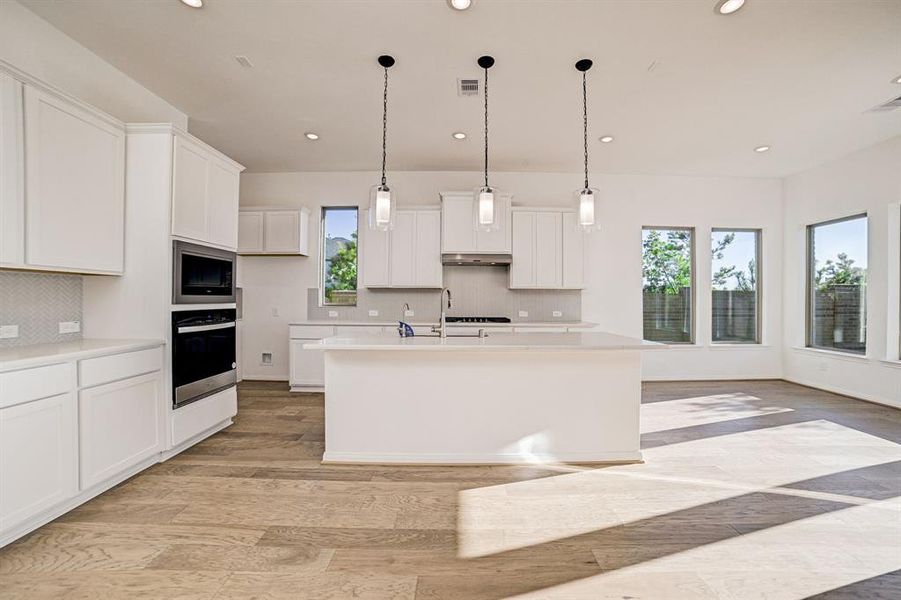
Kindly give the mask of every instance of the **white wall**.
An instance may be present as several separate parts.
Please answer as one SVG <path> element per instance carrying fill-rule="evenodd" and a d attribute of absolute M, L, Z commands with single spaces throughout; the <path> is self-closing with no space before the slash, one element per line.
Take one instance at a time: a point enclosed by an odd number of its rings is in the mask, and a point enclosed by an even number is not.
<path fill-rule="evenodd" d="M 901 136 L 883 143 L 786 179 L 785 197 L 784 342 L 784 377 L 792 381 L 895 406 L 901 408 L 901 364 L 898 360 L 899 228 L 899 204 L 901 200 Z M 805 238 L 807 225 L 864 212 L 868 218 L 867 356 L 857 357 L 804 349 L 805 339 Z"/>
<path fill-rule="evenodd" d="M 590 236 L 586 290 L 583 294 L 583 319 L 596 322 L 606 331 L 641 337 L 641 226 L 646 225 L 694 226 L 697 232 L 697 346 L 647 354 L 645 366 L 645 379 L 777 378 L 781 376 L 781 308 L 782 220 L 781 179 L 755 179 L 595 175 L 591 183 L 601 189 L 605 204 L 600 213 L 605 228 Z M 310 257 L 242 257 L 238 281 L 244 288 L 244 378 L 287 379 L 287 322 L 306 319 L 306 289 L 318 285 L 318 245 Z M 711 347 L 709 315 L 710 272 L 710 229 L 714 227 L 763 228 L 763 344 L 758 347 Z M 242 174 L 241 206 L 306 206 L 311 209 L 314 240 L 318 237 L 318 216 L 322 206 L 368 204 L 369 187 L 379 179 L 375 172 L 307 173 Z M 492 185 L 514 194 L 514 204 L 554 206 L 572 202 L 571 193 L 582 183 L 580 174 L 538 173 L 492 173 Z M 474 189 L 481 179 L 477 172 L 404 172 L 389 174 L 389 184 L 397 191 L 400 204 L 438 204 L 438 191 Z M 273 366 L 260 366 L 260 353 L 273 352 Z"/>
<path fill-rule="evenodd" d="M 186 115 L 18 3 L 13 0 L 1 0 L 0 5 L 0 58 L 25 72 L 82 100 L 125 122 L 171 122 L 183 128 L 188 127 Z"/>

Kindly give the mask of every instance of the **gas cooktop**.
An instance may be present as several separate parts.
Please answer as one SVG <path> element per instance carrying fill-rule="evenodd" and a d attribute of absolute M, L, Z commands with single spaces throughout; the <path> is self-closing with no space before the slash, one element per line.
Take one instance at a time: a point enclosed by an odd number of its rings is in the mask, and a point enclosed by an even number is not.
<path fill-rule="evenodd" d="M 512 319 L 505 317 L 491 317 L 469 316 L 447 316 L 445 320 L 448 323 L 510 323 Z"/>

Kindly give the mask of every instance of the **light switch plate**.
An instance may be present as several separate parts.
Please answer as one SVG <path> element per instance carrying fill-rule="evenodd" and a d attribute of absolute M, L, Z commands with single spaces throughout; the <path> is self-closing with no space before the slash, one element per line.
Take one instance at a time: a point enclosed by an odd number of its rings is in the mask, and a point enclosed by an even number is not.
<path fill-rule="evenodd" d="M 529 315 L 528 311 L 520 310 L 518 312 L 518 317 L 523 318 L 527 318 Z"/>
<path fill-rule="evenodd" d="M 71 321 L 69 322 L 58 322 L 58 330 L 60 334 L 75 333 L 80 332 L 80 321 Z"/>
<path fill-rule="evenodd" d="M 412 310 L 405 310 L 404 313 L 404 317 L 411 317 L 415 316 L 414 314 L 414 310 L 410 309 Z"/>
<path fill-rule="evenodd" d="M 369 309 L 368 314 L 371 317 L 375 317 L 379 316 L 379 311 L 377 310 L 370 310 Z"/>
<path fill-rule="evenodd" d="M 19 334 L 19 330 L 18 325 L 5 325 L 0 327 L 0 339 L 7 339 L 18 338 Z"/>
<path fill-rule="evenodd" d="M 561 311 L 556 310 L 552 312 L 552 316 L 556 318 L 558 318 L 562 317 L 562 311 Z"/>
<path fill-rule="evenodd" d="M 334 310 L 329 310 L 328 313 L 329 318 L 337 318 L 338 316 L 338 311 Z"/>

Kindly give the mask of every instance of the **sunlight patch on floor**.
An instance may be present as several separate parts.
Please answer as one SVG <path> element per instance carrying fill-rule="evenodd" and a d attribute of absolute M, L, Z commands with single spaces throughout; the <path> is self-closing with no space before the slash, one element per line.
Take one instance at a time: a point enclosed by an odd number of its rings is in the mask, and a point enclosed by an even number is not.
<path fill-rule="evenodd" d="M 775 488 L 775 493 L 819 500 L 841 501 L 833 493 L 817 498 L 818 492 L 788 488 L 788 484 L 870 466 L 901 460 L 901 446 L 829 421 L 817 420 L 679 443 L 645 450 L 645 464 L 579 470 L 545 478 L 460 491 L 458 495 L 458 557 L 473 558 L 540 544 L 697 508 L 693 518 L 703 518 L 703 506 L 748 494 Z M 824 515 L 822 521 L 836 518 Z"/>
<path fill-rule="evenodd" d="M 790 412 L 794 409 L 769 405 L 757 397 L 740 393 L 732 393 L 677 399 L 644 404 L 641 410 L 641 433 L 651 433 L 723 422 L 752 417 Z"/>

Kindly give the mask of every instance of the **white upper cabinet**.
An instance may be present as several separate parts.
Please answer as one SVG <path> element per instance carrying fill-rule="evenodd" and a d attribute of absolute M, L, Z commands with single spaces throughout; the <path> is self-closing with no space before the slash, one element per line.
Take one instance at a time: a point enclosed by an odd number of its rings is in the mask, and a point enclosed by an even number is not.
<path fill-rule="evenodd" d="M 122 274 L 124 267 L 124 234 L 125 200 L 124 194 L 125 140 L 124 125 L 104 114 L 65 96 L 18 80 L 9 74 L 0 72 L 0 263 L 18 268 L 104 274 Z"/>
<path fill-rule="evenodd" d="M 511 220 L 510 216 L 512 197 L 508 194 L 497 194 L 495 198 L 498 227 L 490 231 L 476 230 L 474 214 L 474 194 L 470 192 L 442 192 L 441 197 L 442 204 L 441 227 L 441 253 L 494 253 L 509 254 L 511 250 Z"/>
<path fill-rule="evenodd" d="M 362 258 L 361 276 L 364 287 L 417 288 L 441 288 L 443 281 L 440 246 L 441 212 L 435 208 L 421 209 L 397 210 L 394 228 L 388 231 L 371 230 L 366 225 L 368 216 L 366 211 L 361 211 L 362 239 L 360 250 Z"/>
<path fill-rule="evenodd" d="M 243 210 L 238 215 L 238 253 L 244 255 L 309 255 L 309 210 L 303 207 L 298 209 L 284 208 Z"/>
<path fill-rule="evenodd" d="M 512 249 L 512 262 L 510 268 L 510 288 L 535 288 L 546 289 L 581 288 L 584 262 L 583 234 L 575 225 L 575 213 L 557 210 L 537 210 L 517 209 L 512 212 L 513 232 Z"/>
<path fill-rule="evenodd" d="M 244 168 L 225 157 L 209 146 L 182 132 L 176 132 L 174 137 L 173 158 L 172 235 L 233 250 L 238 248 L 238 206 L 240 173 Z"/>

